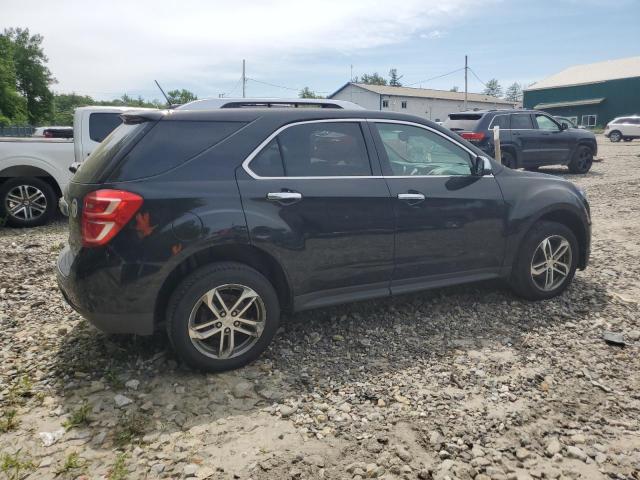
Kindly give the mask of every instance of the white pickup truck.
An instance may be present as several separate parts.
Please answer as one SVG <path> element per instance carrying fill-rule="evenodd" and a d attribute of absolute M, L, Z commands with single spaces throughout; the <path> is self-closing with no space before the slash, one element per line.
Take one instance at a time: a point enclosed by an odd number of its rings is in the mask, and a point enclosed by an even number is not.
<path fill-rule="evenodd" d="M 105 137 L 121 123 L 120 114 L 133 108 L 129 107 L 82 107 L 75 110 L 74 118 L 74 139 L 61 139 L 36 137 L 18 138 L 0 138 L 0 222 L 11 226 L 28 227 L 42 225 L 48 222 L 56 213 L 58 200 L 72 175 L 68 168 L 74 163 L 82 163 Z"/>

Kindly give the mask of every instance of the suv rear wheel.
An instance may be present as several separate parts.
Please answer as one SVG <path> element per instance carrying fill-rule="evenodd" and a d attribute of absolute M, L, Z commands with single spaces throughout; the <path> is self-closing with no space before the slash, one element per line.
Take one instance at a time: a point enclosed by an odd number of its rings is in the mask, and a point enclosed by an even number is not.
<path fill-rule="evenodd" d="M 198 269 L 185 278 L 172 294 L 167 311 L 167 330 L 170 341 L 180 357 L 193 368 L 208 371 L 222 371 L 241 367 L 255 359 L 267 348 L 278 328 L 280 309 L 277 295 L 271 283 L 259 272 L 243 264 L 226 262 L 212 264 Z"/>
<path fill-rule="evenodd" d="M 591 149 L 587 146 L 583 145 L 579 145 L 576 150 L 568 166 L 571 173 L 586 174 L 590 169 L 592 165 L 593 161 L 593 153 Z"/>
<path fill-rule="evenodd" d="M 56 201 L 57 197 L 51 185 L 39 178 L 31 177 L 17 177 L 8 179 L 0 187 L 0 217 L 5 218 L 8 225 L 15 227 L 33 227 L 46 224 L 55 214 L 57 207 Z"/>
<path fill-rule="evenodd" d="M 501 163 L 506 167 L 513 169 L 517 168 L 515 156 L 510 152 L 508 151 L 502 151 L 501 154 Z"/>
<path fill-rule="evenodd" d="M 512 271 L 511 280 L 511 288 L 519 295 L 530 300 L 539 300 L 551 298 L 560 294 L 566 289 L 573 279 L 577 265 L 578 245 L 576 238 L 572 231 L 564 225 L 554 222 L 541 221 L 535 224 L 526 236 L 520 249 Z"/>

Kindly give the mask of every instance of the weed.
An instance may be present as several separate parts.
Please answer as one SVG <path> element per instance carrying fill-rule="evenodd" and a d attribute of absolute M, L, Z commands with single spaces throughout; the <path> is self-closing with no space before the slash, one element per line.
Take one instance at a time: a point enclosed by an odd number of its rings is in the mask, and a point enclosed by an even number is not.
<path fill-rule="evenodd" d="M 9 387 L 9 391 L 8 395 L 10 403 L 22 403 L 26 399 L 33 395 L 32 389 L 33 387 L 33 383 L 29 376 L 23 375 Z"/>
<path fill-rule="evenodd" d="M 16 410 L 12 409 L 13 410 L 7 410 L 3 412 L 2 417 L 0 417 L 0 432 L 5 433 L 9 431 L 13 430 L 17 427 L 20 422 L 17 418 L 17 414 Z"/>
<path fill-rule="evenodd" d="M 128 471 L 126 465 L 127 454 L 123 452 L 118 455 L 115 462 L 113 466 L 110 470 L 108 476 L 108 480 L 125 480 L 128 475 Z"/>
<path fill-rule="evenodd" d="M 112 389 L 117 390 L 124 388 L 124 383 L 119 377 L 117 373 L 110 366 L 105 372 L 104 376 L 106 381 L 110 385 Z"/>
<path fill-rule="evenodd" d="M 21 460 L 19 451 L 12 455 L 6 453 L 2 455 L 0 462 L 0 471 L 6 475 L 9 480 L 17 480 L 24 477 L 24 472 L 36 468 L 31 460 Z"/>
<path fill-rule="evenodd" d="M 70 471 L 80 469 L 84 467 L 86 462 L 81 458 L 77 452 L 72 452 L 66 457 L 64 463 L 55 471 L 56 475 L 60 475 L 65 473 L 69 473 Z"/>
<path fill-rule="evenodd" d="M 138 412 L 132 412 L 132 413 L 121 416 L 117 425 L 115 435 L 114 442 L 117 447 L 122 447 L 127 445 L 144 434 L 149 421 L 148 417 Z"/>
<path fill-rule="evenodd" d="M 75 427 L 82 425 L 87 425 L 89 422 L 89 413 L 91 410 L 91 406 L 88 402 L 84 401 L 82 405 L 77 409 L 73 411 L 69 418 L 62 425 L 68 430 Z"/>

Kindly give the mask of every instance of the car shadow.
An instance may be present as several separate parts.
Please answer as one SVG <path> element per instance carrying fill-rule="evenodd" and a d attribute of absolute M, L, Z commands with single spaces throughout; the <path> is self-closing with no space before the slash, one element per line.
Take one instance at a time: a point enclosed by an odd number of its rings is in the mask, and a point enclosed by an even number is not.
<path fill-rule="evenodd" d="M 206 374 L 189 369 L 176 358 L 163 333 L 151 337 L 111 336 L 100 333 L 83 321 L 65 337 L 53 360 L 56 377 L 66 379 L 58 385 L 58 395 L 66 413 L 74 412 L 86 401 L 93 408 L 91 429 L 95 435 L 106 425 L 115 426 L 94 448 L 114 448 L 135 417 L 145 421 L 127 439 L 138 442 L 144 433 L 152 437 L 215 422 L 219 420 L 258 411 L 276 403 L 313 393 L 323 395 L 349 387 L 365 398 L 376 400 L 376 393 L 353 387 L 374 377 L 381 378 L 416 366 L 451 360 L 461 352 L 486 348 L 507 348 L 520 349 L 529 333 L 555 327 L 579 318 L 590 318 L 606 307 L 610 297 L 601 285 L 579 274 L 568 291 L 560 297 L 542 302 L 528 302 L 516 297 L 496 281 L 453 287 L 300 313 L 283 319 L 278 335 L 262 357 L 246 367 L 231 372 Z M 116 406 L 116 395 L 125 396 L 131 404 L 120 407 Z"/>

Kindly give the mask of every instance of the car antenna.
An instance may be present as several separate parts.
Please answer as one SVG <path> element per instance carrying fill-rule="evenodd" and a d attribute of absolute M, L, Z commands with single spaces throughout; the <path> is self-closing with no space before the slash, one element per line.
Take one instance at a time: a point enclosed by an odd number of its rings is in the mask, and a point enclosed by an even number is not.
<path fill-rule="evenodd" d="M 174 105 L 171 102 L 169 98 L 164 91 L 157 80 L 154 80 L 154 81 L 164 97 L 165 97 L 166 100 L 168 105 L 169 105 L 169 109 L 173 108 Z"/>

